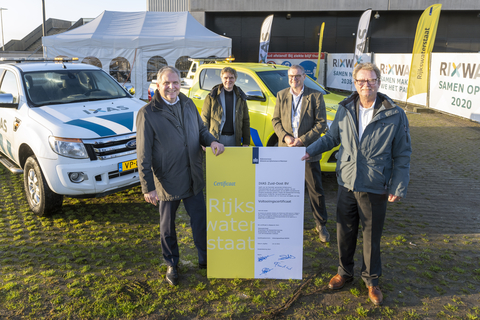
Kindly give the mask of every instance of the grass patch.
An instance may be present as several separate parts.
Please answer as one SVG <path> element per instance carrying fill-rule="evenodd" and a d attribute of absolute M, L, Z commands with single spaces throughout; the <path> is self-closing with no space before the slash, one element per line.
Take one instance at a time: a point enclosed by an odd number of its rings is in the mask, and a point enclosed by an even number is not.
<path fill-rule="evenodd" d="M 280 319 L 419 319 L 432 318 L 479 319 L 478 290 L 480 283 L 480 239 L 478 234 L 462 235 L 462 228 L 439 234 L 436 221 L 423 216 L 428 199 L 413 204 L 407 198 L 399 204 L 389 204 L 382 242 L 383 275 L 379 282 L 384 296 L 384 305 L 376 308 L 368 299 L 368 292 L 361 279 L 363 240 L 360 229 L 355 262 L 355 280 L 340 290 L 331 292 L 326 285 L 338 269 L 335 211 L 336 177 L 325 175 L 323 184 L 328 193 L 326 197 L 330 220 L 327 225 L 331 235 L 331 243 L 325 246 L 319 242 L 309 208 L 309 198 L 305 197 L 305 220 L 303 280 L 207 279 L 206 271 L 197 269 L 198 260 L 186 211 L 180 206 L 177 216 L 177 229 L 180 246 L 180 285 L 172 288 L 164 279 L 166 270 L 159 242 L 158 208 L 146 203 L 139 187 L 99 199 L 77 199 L 65 198 L 62 212 L 51 217 L 39 218 L 30 212 L 23 196 L 23 176 L 13 176 L 0 167 L 0 319 Z M 422 186 L 426 198 L 434 196 Z M 412 180 L 421 180 L 418 175 L 411 175 Z"/>

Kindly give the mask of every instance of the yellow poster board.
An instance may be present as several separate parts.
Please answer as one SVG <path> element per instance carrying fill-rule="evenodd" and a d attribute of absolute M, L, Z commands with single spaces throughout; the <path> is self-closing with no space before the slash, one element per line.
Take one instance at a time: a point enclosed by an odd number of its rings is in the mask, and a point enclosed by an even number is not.
<path fill-rule="evenodd" d="M 207 277 L 212 278 L 262 278 L 301 279 L 302 275 L 304 179 L 305 165 L 300 159 L 305 152 L 305 148 L 263 148 L 227 147 L 222 155 L 214 156 L 210 149 L 206 151 L 207 215 L 207 254 L 208 262 Z"/>
<path fill-rule="evenodd" d="M 221 155 L 216 157 L 207 149 L 207 254 L 209 263 L 207 271 L 207 277 L 226 278 L 254 278 L 254 230 L 255 214 L 254 209 L 255 189 L 252 184 L 255 180 L 255 166 L 252 162 L 252 148 L 230 147 Z M 224 262 L 228 262 L 228 269 L 226 268 Z"/>

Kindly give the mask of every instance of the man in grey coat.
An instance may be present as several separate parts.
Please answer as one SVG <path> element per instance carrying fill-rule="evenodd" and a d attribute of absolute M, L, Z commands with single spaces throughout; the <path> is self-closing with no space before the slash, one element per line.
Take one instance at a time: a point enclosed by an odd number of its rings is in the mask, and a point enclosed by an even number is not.
<path fill-rule="evenodd" d="M 337 180 L 339 184 L 337 202 L 337 231 L 339 258 L 338 274 L 329 281 L 329 288 L 333 290 L 341 289 L 346 283 L 353 280 L 354 270 L 354 258 L 359 222 L 363 229 L 363 261 L 361 275 L 368 289 L 370 300 L 376 305 L 382 305 L 383 296 L 378 284 L 382 271 L 380 252 L 380 243 L 386 214 L 387 202 L 395 202 L 406 196 L 409 179 L 410 157 L 412 153 L 408 121 L 404 111 L 400 108 L 387 96 L 378 92 L 380 85 L 381 74 L 377 66 L 370 63 L 356 65 L 353 74 L 356 90 L 353 94 L 340 103 L 334 121 L 326 134 L 307 148 L 303 160 L 331 149 L 341 143 L 337 158 Z"/>
<path fill-rule="evenodd" d="M 198 262 L 200 268 L 206 268 L 207 264 L 206 249 L 206 208 L 203 190 L 205 184 L 203 176 L 203 152 L 201 146 L 210 146 L 215 155 L 223 154 L 224 148 L 208 131 L 204 125 L 193 101 L 180 92 L 180 72 L 174 67 L 166 66 L 159 70 L 157 77 L 157 89 L 151 102 L 140 109 L 137 116 L 137 156 L 140 180 L 145 200 L 150 203 L 155 205 L 159 204 L 161 241 L 162 253 L 167 265 L 166 280 L 172 285 L 178 285 L 178 274 L 177 267 L 179 260 L 179 253 L 175 228 L 175 216 L 181 199 L 190 218 L 194 242 L 198 252 Z"/>
<path fill-rule="evenodd" d="M 275 132 L 278 138 L 278 147 L 286 146 L 290 147 L 307 146 L 316 141 L 327 128 L 325 103 L 321 92 L 304 86 L 306 76 L 304 68 L 299 65 L 294 65 L 288 69 L 288 79 L 290 87 L 278 92 L 276 102 L 272 123 Z M 321 169 L 319 162 L 321 155 L 317 157 L 312 158 L 306 163 L 305 170 L 305 179 L 314 218 L 320 241 L 325 242 L 329 242 L 330 236 L 326 228 L 327 218 L 327 212 L 325 202 L 324 191 L 322 185 Z"/>

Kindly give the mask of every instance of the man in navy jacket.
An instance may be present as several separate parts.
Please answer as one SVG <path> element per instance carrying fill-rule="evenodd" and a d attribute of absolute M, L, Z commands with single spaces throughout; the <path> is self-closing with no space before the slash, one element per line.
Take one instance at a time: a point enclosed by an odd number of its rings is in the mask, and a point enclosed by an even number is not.
<path fill-rule="evenodd" d="M 386 213 L 387 203 L 398 201 L 406 195 L 409 178 L 411 147 L 408 120 L 403 110 L 394 104 L 390 98 L 378 92 L 380 85 L 380 71 L 377 66 L 370 63 L 356 65 L 353 74 L 356 90 L 353 94 L 340 103 L 335 119 L 327 133 L 308 147 L 303 161 L 329 150 L 341 143 L 337 158 L 337 180 L 339 185 L 337 201 L 337 232 L 339 256 L 338 274 L 331 279 L 328 287 L 334 290 L 342 288 L 346 282 L 353 281 L 354 258 L 359 222 L 363 229 L 363 262 L 361 273 L 363 280 L 368 287 L 370 300 L 376 305 L 382 304 L 383 296 L 378 285 L 378 280 L 382 272 L 380 253 L 380 242 Z"/>

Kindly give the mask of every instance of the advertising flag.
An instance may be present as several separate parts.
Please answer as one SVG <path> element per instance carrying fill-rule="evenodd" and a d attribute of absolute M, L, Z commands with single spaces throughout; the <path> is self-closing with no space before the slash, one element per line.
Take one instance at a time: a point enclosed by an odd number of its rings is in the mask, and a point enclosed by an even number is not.
<path fill-rule="evenodd" d="M 324 30 L 325 23 L 323 22 L 321 26 L 320 32 L 319 35 L 319 48 L 317 64 L 315 75 L 315 81 L 316 79 L 318 83 L 319 82 L 318 77 L 320 68 L 321 58 L 321 54 L 323 38 Z"/>
<path fill-rule="evenodd" d="M 271 28 L 273 20 L 273 15 L 269 15 L 264 21 L 261 28 L 260 42 L 259 53 L 259 63 L 266 63 L 267 56 L 269 47 L 270 37 Z"/>
<path fill-rule="evenodd" d="M 442 5 L 440 4 L 434 4 L 427 8 L 423 13 L 420 18 L 417 26 L 412 55 L 407 94 L 407 100 L 411 97 L 418 95 L 424 96 L 426 98 L 428 87 L 428 80 L 430 53 L 432 52 L 435 40 L 440 13 Z"/>
<path fill-rule="evenodd" d="M 372 10 L 368 8 L 362 15 L 359 21 L 356 37 L 354 64 L 353 68 L 358 64 L 362 62 L 362 56 L 365 50 L 368 29 Z"/>
<path fill-rule="evenodd" d="M 366 45 L 367 36 L 372 9 L 367 9 L 362 15 L 359 21 L 356 36 L 356 41 L 355 46 L 353 70 L 358 63 L 367 62 L 363 60 L 365 56 L 364 53 Z M 356 91 L 352 80 L 351 89 L 352 91 Z"/>

